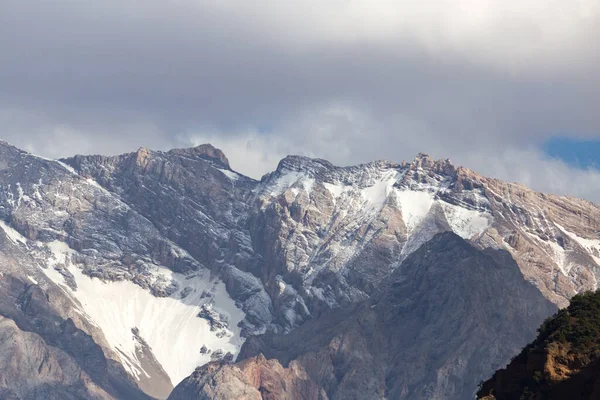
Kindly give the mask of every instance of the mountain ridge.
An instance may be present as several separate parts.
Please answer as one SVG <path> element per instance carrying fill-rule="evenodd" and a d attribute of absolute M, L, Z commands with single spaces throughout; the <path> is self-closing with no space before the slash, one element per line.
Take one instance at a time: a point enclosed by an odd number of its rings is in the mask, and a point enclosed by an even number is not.
<path fill-rule="evenodd" d="M 420 154 L 411 162 L 377 161 L 356 166 L 338 167 L 324 160 L 291 155 L 280 162 L 278 168 L 258 181 L 233 171 L 224 153 L 209 145 L 160 152 L 144 149 L 116 156 L 76 156 L 55 161 L 37 157 L 7 145 L 0 145 L 0 226 L 9 239 L 0 248 L 7 258 L 29 266 L 26 271 L 7 270 L 6 274 L 18 275 L 22 282 L 35 280 L 44 293 L 56 290 L 60 295 L 52 300 L 62 316 L 73 318 L 77 327 L 91 336 L 109 359 L 121 364 L 144 391 L 164 395 L 196 366 L 214 360 L 234 357 L 248 336 L 289 334 L 335 309 L 347 309 L 372 298 L 409 257 L 440 234 L 452 231 L 481 251 L 505 251 L 513 258 L 524 280 L 534 284 L 544 298 L 561 307 L 577 292 L 596 288 L 600 272 L 600 207 L 586 201 L 538 193 L 519 185 L 480 176 L 469 169 Z M 95 292 L 108 298 L 115 309 L 131 309 L 131 313 L 121 316 L 98 307 Z M 168 308 L 169 323 L 140 318 Z M 175 354 L 187 355 L 183 363 L 176 363 Z M 155 357 L 157 368 L 141 361 Z M 121 295 L 134 292 L 140 303 Z M 146 386 L 150 381 L 165 382 L 154 388 Z M 15 254 L 17 250 L 28 252 L 27 258 Z M 441 393 L 442 383 L 430 387 Z M 174 321 L 187 321 L 178 327 Z M 152 334 L 162 328 L 163 335 Z"/>

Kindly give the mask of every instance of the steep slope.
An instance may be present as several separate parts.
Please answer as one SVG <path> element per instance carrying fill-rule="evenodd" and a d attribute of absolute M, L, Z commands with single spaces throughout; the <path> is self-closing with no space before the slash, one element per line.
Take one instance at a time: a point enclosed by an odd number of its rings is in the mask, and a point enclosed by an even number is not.
<path fill-rule="evenodd" d="M 101 331 L 80 315 L 72 312 L 72 301 L 41 272 L 32 258 L 23 249 L 11 247 L 12 239 L 0 230 L 0 363 L 0 388 L 4 388 L 4 397 L 19 399 L 108 399 L 117 398 L 148 399 L 119 363 L 111 359 L 93 339 L 102 335 Z"/>
<path fill-rule="evenodd" d="M 513 255 L 526 279 L 532 282 L 554 303 L 564 307 L 573 294 L 596 287 L 600 260 L 600 207 L 582 200 L 537 193 L 522 186 L 483 177 L 465 168 L 453 166 L 448 160 L 434 161 L 425 155 L 419 155 L 413 162 L 399 164 L 380 162 L 345 168 L 335 167 L 325 161 L 294 157 L 283 159 L 276 172 L 264 177 L 256 191 L 260 208 L 251 225 L 254 247 L 263 257 L 265 264 L 262 277 L 272 298 L 276 297 L 280 280 L 301 294 L 310 311 L 334 307 L 368 297 L 379 282 L 395 269 L 406 256 L 439 232 L 452 231 L 484 248 L 506 249 Z"/>
<path fill-rule="evenodd" d="M 248 233 L 244 226 L 250 197 L 257 182 L 231 170 L 226 158 L 221 151 L 209 145 L 203 145 L 190 149 L 178 149 L 165 152 L 157 152 L 142 148 L 136 152 L 113 157 L 93 156 L 78 156 L 63 161 L 73 166 L 82 176 L 94 179 L 101 185 L 118 196 L 135 210 L 153 223 L 160 233 L 188 252 L 201 265 L 223 279 L 229 292 L 246 314 L 242 329 L 246 334 L 264 332 L 273 319 L 271 301 L 258 278 L 249 272 L 256 269 L 261 260 L 252 249 Z"/>
<path fill-rule="evenodd" d="M 7 237 L 0 247 L 0 252 L 8 259 L 2 265 L 2 279 L 17 278 L 37 286 L 49 300 L 56 313 L 64 320 L 72 320 L 78 328 L 93 338 L 106 358 L 124 367 L 127 372 L 117 372 L 121 376 L 129 376 L 148 393 L 158 397 L 166 397 L 175 383 L 191 373 L 197 365 L 210 361 L 214 354 L 236 353 L 241 343 L 239 323 L 245 317 L 227 293 L 223 282 L 217 279 L 194 258 L 160 233 L 151 221 L 139 214 L 114 194 L 103 188 L 90 178 L 83 177 L 64 164 L 30 155 L 3 143 L 0 147 L 0 231 Z M 49 292 L 60 293 L 51 298 Z M 208 351 L 199 352 L 204 345 Z M 30 273 L 22 273 L 25 266 Z"/>
<path fill-rule="evenodd" d="M 417 399 L 465 399 L 473 396 L 477 382 L 488 373 L 503 363 L 507 354 L 515 354 L 519 346 L 534 337 L 536 325 L 556 309 L 533 285 L 525 282 L 516 264 L 506 252 L 494 250 L 480 251 L 453 233 L 441 233 L 407 258 L 389 278 L 384 286 L 368 300 L 326 312 L 319 318 L 310 320 L 286 335 L 270 334 L 248 338 L 239 356 L 242 361 L 263 353 L 267 359 L 277 359 L 284 366 L 301 365 L 315 385 L 323 387 L 329 399 Z M 182 389 L 176 388 L 170 398 L 174 400 L 185 398 L 177 395 Z"/>
<path fill-rule="evenodd" d="M 596 399 L 600 397 L 600 291 L 595 291 L 574 296 L 568 308 L 562 310 L 544 322 L 540 328 L 538 337 L 530 344 L 504 368 L 496 372 L 493 377 L 481 385 L 477 398 L 490 400 L 515 399 L 531 400 L 544 399 Z"/>
<path fill-rule="evenodd" d="M 452 231 L 484 248 L 491 247 L 510 251 L 528 281 L 532 282 L 554 303 L 564 306 L 573 294 L 596 287 L 600 255 L 600 208 L 583 200 L 540 194 L 521 186 L 483 177 L 465 168 L 453 166 L 448 160 L 434 161 L 423 153 L 410 163 L 375 162 L 342 169 L 322 160 L 291 156 L 281 161 L 277 169 L 256 182 L 231 171 L 224 155 L 209 145 L 160 153 L 142 149 L 135 153 L 116 157 L 80 156 L 65 160 L 84 176 L 91 177 L 119 196 L 158 227 L 160 231 L 225 280 L 228 290 L 245 312 L 244 332 L 287 331 L 328 309 L 366 299 L 385 277 L 398 267 L 406 256 L 439 232 Z"/>

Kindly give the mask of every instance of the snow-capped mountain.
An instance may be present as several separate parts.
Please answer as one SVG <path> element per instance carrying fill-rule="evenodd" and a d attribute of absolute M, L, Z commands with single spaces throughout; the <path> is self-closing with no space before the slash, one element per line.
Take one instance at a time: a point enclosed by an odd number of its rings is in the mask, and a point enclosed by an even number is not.
<path fill-rule="evenodd" d="M 406 260 L 444 232 L 453 232 L 480 251 L 502 251 L 513 258 L 520 274 L 537 288 L 539 305 L 500 313 L 531 313 L 530 334 L 553 309 L 542 304 L 546 300 L 563 307 L 574 293 L 596 288 L 600 264 L 600 207 L 582 200 L 538 193 L 516 184 L 486 178 L 446 160 L 436 161 L 421 153 L 410 163 L 375 162 L 351 167 L 337 167 L 326 161 L 295 156 L 284 158 L 275 171 L 256 181 L 231 170 L 225 154 L 209 145 L 163 152 L 144 149 L 118 156 L 78 156 L 58 161 L 43 159 L 0 143 L 0 229 L 1 282 L 12 281 L 2 293 L 18 298 L 34 290 L 45 310 L 5 305 L 0 314 L 15 322 L 18 335 L 33 335 L 87 374 L 85 379 L 72 378 L 68 385 L 61 376 L 35 374 L 27 370 L 11 371 L 11 380 L 0 386 L 25 399 L 43 384 L 47 393 L 67 385 L 76 398 L 123 398 L 131 392 L 163 398 L 198 366 L 217 359 L 235 358 L 247 336 L 264 334 L 268 337 L 291 334 L 310 319 L 312 324 L 334 311 L 371 301 L 391 279 L 398 279 Z M 31 322 L 20 322 L 50 313 L 58 321 L 68 321 L 94 344 L 101 362 L 112 367 L 100 374 L 82 367 L 79 353 Z M 517 349 L 530 339 L 527 334 L 512 341 L 503 334 L 501 348 Z M 471 370 L 449 371 L 437 366 L 435 372 L 449 379 L 459 379 Z M 337 387 L 317 382 L 334 399 Z M 496 354 L 493 363 L 506 362 L 512 354 Z M 35 383 L 23 385 L 10 384 L 25 380 Z M 45 363 L 41 355 L 34 362 Z"/>

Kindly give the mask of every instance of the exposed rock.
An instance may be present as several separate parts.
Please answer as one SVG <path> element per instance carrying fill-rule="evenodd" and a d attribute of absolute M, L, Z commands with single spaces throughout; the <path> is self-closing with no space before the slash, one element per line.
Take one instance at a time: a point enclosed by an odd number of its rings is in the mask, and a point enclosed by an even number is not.
<path fill-rule="evenodd" d="M 324 388 L 330 399 L 464 399 L 473 397 L 477 382 L 504 362 L 535 334 L 535 327 L 556 308 L 541 295 L 534 286 L 524 281 L 518 267 L 507 252 L 494 250 L 480 251 L 452 233 L 440 234 L 406 259 L 401 268 L 395 271 L 379 292 L 369 300 L 325 313 L 319 318 L 311 320 L 286 335 L 269 334 L 248 338 L 237 360 L 263 353 L 267 357 L 279 360 L 284 366 L 295 361 L 304 368 L 311 380 Z"/>
<path fill-rule="evenodd" d="M 156 366 L 139 367 L 158 350 L 148 345 L 153 329 L 141 330 L 133 339 L 147 357 L 138 356 L 138 347 L 124 355 L 118 343 L 132 343 L 131 331 L 140 321 L 127 325 L 118 341 L 106 326 L 103 333 L 84 311 L 80 297 L 81 273 L 110 285 L 132 282 L 158 298 L 193 309 L 192 318 L 181 318 L 182 327 L 197 314 L 195 307 L 211 303 L 215 309 L 204 313 L 213 329 L 204 344 L 234 352 L 241 336 L 303 332 L 290 349 L 309 341 L 313 334 L 303 326 L 312 326 L 323 317 L 352 319 L 344 310 L 360 311 L 397 277 L 413 282 L 423 277 L 405 267 L 412 254 L 424 246 L 432 254 L 431 241 L 437 233 L 452 231 L 481 250 L 492 248 L 497 263 L 514 265 L 503 251 L 508 251 L 523 275 L 511 278 L 516 289 L 526 280 L 534 284 L 545 298 L 562 307 L 577 292 L 596 288 L 600 272 L 600 207 L 582 200 L 536 193 L 520 185 L 489 179 L 444 160 L 436 161 L 423 154 L 406 164 L 382 161 L 342 168 L 323 160 L 290 155 L 280 162 L 278 168 L 258 182 L 232 171 L 224 154 L 210 145 L 162 152 L 141 148 L 137 152 L 116 156 L 76 156 L 61 163 L 36 157 L 4 143 L 0 145 L 0 228 L 7 233 L 0 249 L 6 256 L 0 271 L 22 282 L 38 282 L 53 312 L 63 323 L 69 320 L 96 344 L 111 369 L 111 362 L 126 368 L 115 374 L 142 385 L 145 368 L 152 370 L 150 381 L 166 383 L 170 378 Z M 370 375 L 339 381 L 318 381 L 329 393 L 340 397 L 355 381 L 369 393 L 410 393 L 418 398 L 430 398 L 431 393 L 466 393 L 469 384 L 439 377 L 467 375 L 466 359 L 480 359 L 472 348 L 455 349 L 465 355 L 454 364 L 430 363 L 427 371 L 411 367 L 405 380 L 426 389 L 396 388 L 392 381 L 382 384 L 380 366 Z M 481 328 L 483 341 L 466 342 L 492 351 L 490 365 L 481 366 L 481 374 L 504 363 L 524 336 L 495 336 Z M 521 295 L 506 289 L 485 311 L 507 306 L 511 311 L 497 311 L 503 317 L 528 311 L 514 306 L 512 296 Z M 453 345 L 464 333 L 449 321 L 435 334 L 423 335 L 430 344 L 440 336 Z M 223 321 L 221 303 L 234 310 L 233 302 L 245 312 L 242 320 Z M 530 322 L 549 310 L 544 298 L 532 297 Z M 473 325 L 484 324 L 490 316 L 479 312 L 473 318 L 449 308 L 447 312 Z M 377 359 L 371 348 L 361 347 L 362 332 L 354 342 L 364 357 Z M 28 294 L 19 298 L 20 313 L 32 309 Z M 424 329 L 432 320 L 418 320 L 413 314 L 402 315 L 415 318 L 414 329 Z M 406 359 L 421 365 L 416 353 L 400 349 Z M 475 288 L 479 285 L 469 274 L 456 274 Z M 189 350 L 192 355 L 206 362 L 209 355 Z M 461 280 L 436 272 L 459 287 Z M 203 343 L 194 341 L 187 349 L 199 349 Z M 222 281 L 230 296 L 217 290 Z M 451 304 L 462 310 L 464 298 Z M 480 280 L 491 279 L 478 268 Z M 319 349 L 328 348 L 330 339 L 319 344 Z M 429 290 L 451 290 L 429 284 Z M 425 354 L 434 354 L 432 349 L 418 349 Z M 198 365 L 193 358 L 187 371 Z M 387 335 L 397 335 L 401 325 Z M 423 297 L 438 295 L 421 291 Z M 339 364 L 329 367 L 339 372 Z"/>
<path fill-rule="evenodd" d="M 197 369 L 192 375 L 177 386 L 169 397 L 169 400 L 209 400 L 242 400 L 326 400 L 327 396 L 323 389 L 312 382 L 305 371 L 298 363 L 292 362 L 288 368 L 284 368 L 275 360 L 267 360 L 261 355 L 235 365 L 213 362 Z"/>
<path fill-rule="evenodd" d="M 198 157 L 206 159 L 215 162 L 222 167 L 230 169 L 229 162 L 224 153 L 220 150 L 216 148 L 209 144 L 203 144 L 193 148 L 183 149 L 178 149 L 170 150 L 168 153 L 176 155 Z"/>
<path fill-rule="evenodd" d="M 84 372 L 70 356 L 59 349 L 49 345 L 37 334 L 20 330 L 13 320 L 0 316 L 0 372 L 1 398 L 12 399 L 109 399 L 113 397 L 94 384 L 93 380 Z"/>
<path fill-rule="evenodd" d="M 49 303 L 49 296 L 61 296 L 60 292 L 44 292 L 38 285 L 25 283 L 16 277 L 5 274 L 0 277 L 0 369 L 0 385 L 21 399 L 89 399 L 108 399 L 115 398 L 150 399 L 137 386 L 118 363 L 106 357 L 101 347 L 95 343 L 92 337 L 77 327 L 72 319 L 63 320 L 54 307 L 60 303 Z"/>
<path fill-rule="evenodd" d="M 227 328 L 228 324 L 226 318 L 213 310 L 210 305 L 203 304 L 197 316 L 204 319 L 209 323 L 211 331 L 216 331 Z"/>
<path fill-rule="evenodd" d="M 193 288 L 188 286 L 187 285 L 180 293 L 180 298 L 183 299 L 187 297 L 193 290 Z"/>
<path fill-rule="evenodd" d="M 211 360 L 219 360 L 223 357 L 224 353 L 223 350 L 219 349 L 218 349 L 213 352 L 212 352 L 211 356 Z"/>

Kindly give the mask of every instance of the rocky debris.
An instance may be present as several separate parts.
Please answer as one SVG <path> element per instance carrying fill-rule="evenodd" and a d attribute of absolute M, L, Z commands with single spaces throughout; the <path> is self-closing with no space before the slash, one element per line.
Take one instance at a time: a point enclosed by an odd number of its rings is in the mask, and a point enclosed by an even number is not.
<path fill-rule="evenodd" d="M 54 268 L 64 279 L 65 284 L 74 291 L 77 290 L 77 284 L 74 277 L 72 273 L 62 266 L 55 266 Z"/>
<path fill-rule="evenodd" d="M 229 352 L 225 354 L 225 355 L 222 359 L 223 362 L 226 363 L 232 363 L 234 360 L 234 354 L 230 352 Z"/>
<path fill-rule="evenodd" d="M 216 349 L 211 355 L 211 360 L 218 360 L 222 358 L 223 358 L 224 354 L 223 350 L 220 349 Z"/>
<path fill-rule="evenodd" d="M 189 286 L 186 286 L 185 288 L 181 290 L 180 294 L 180 298 L 183 299 L 185 299 L 189 294 L 193 292 L 193 288 Z"/>
<path fill-rule="evenodd" d="M 234 365 L 225 363 L 212 362 L 202 367 L 197 368 L 195 372 L 178 385 L 169 396 L 170 400 L 205 399 L 236 400 L 294 400 L 298 399 L 311 400 L 326 400 L 327 396 L 323 389 L 310 380 L 305 370 L 297 363 L 293 362 L 286 368 L 282 367 L 276 360 L 267 360 L 261 355 Z"/>
<path fill-rule="evenodd" d="M 600 398 L 600 291 L 595 291 L 574 296 L 568 308 L 561 310 L 542 324 L 538 331 L 538 337 L 530 344 L 505 367 L 499 370 L 487 381 L 481 383 L 477 398 L 489 400 L 500 400 L 519 399 L 528 400 L 545 399 L 554 400 L 563 399 L 590 400 Z"/>
<path fill-rule="evenodd" d="M 145 340 L 141 337 L 139 329 L 140 328 L 134 327 L 130 329 L 132 330 L 131 331 L 135 340 L 139 343 L 145 346 L 149 346 L 148 345 Z"/>
<path fill-rule="evenodd" d="M 159 297 L 168 297 L 179 290 L 179 284 L 172 280 L 168 279 L 162 275 L 159 275 L 154 283 L 151 287 L 151 292 L 154 296 Z M 184 296 L 180 298 L 184 298 Z"/>
<path fill-rule="evenodd" d="M 199 312 L 197 316 L 204 319 L 208 322 L 210 326 L 210 330 L 213 331 L 224 330 L 228 328 L 228 323 L 226 317 L 213 310 L 211 304 L 205 304 L 201 306 L 201 307 Z"/>
<path fill-rule="evenodd" d="M 205 290 L 205 291 L 202 292 L 201 297 L 202 298 L 212 298 L 214 295 L 210 292 Z"/>
<path fill-rule="evenodd" d="M 210 354 L 211 350 L 206 347 L 206 345 L 203 345 L 200 350 L 200 353 L 203 354 Z"/>

